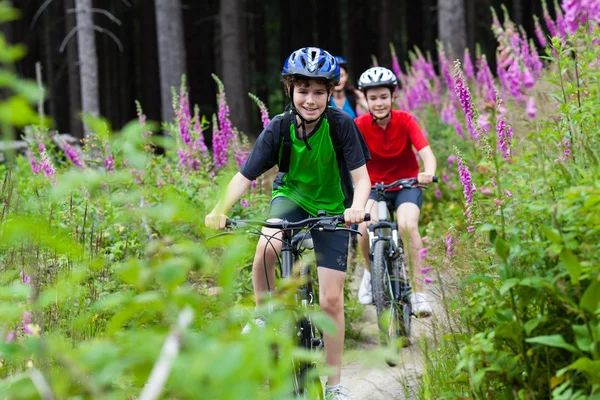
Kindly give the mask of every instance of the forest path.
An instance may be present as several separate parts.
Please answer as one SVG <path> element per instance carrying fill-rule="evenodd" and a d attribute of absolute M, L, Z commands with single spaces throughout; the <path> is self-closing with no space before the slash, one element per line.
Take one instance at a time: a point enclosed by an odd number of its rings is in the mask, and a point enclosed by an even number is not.
<path fill-rule="evenodd" d="M 376 311 L 374 305 L 367 305 L 360 321 L 356 323 L 354 327 L 360 334 L 361 339 L 356 348 L 345 351 L 342 369 L 342 385 L 349 389 L 351 400 L 375 400 L 410 399 L 415 398 L 415 394 L 423 372 L 423 353 L 419 345 L 422 335 L 427 339 L 431 339 L 436 325 L 440 323 L 439 319 L 444 313 L 438 300 L 439 295 L 433 286 L 428 293 L 429 299 L 433 301 L 434 316 L 422 319 L 413 318 L 412 323 L 411 345 L 401 350 L 397 366 L 391 368 L 385 363 L 382 349 L 379 345 Z M 356 293 L 361 281 L 364 267 L 361 265 L 356 268 L 351 285 L 352 291 Z"/>

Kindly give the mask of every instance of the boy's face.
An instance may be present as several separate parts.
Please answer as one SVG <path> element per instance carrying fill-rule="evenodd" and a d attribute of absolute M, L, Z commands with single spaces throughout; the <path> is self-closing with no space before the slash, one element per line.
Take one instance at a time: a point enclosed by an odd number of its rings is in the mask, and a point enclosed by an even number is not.
<path fill-rule="evenodd" d="M 382 118 L 386 117 L 389 113 L 392 107 L 392 103 L 393 97 L 391 91 L 388 87 L 375 87 L 377 88 L 368 89 L 366 92 L 366 97 L 369 110 L 376 118 Z"/>
<path fill-rule="evenodd" d="M 301 116 L 307 120 L 315 120 L 324 112 L 327 106 L 329 94 L 325 85 L 309 79 L 308 84 L 298 84 L 294 87 L 293 98 L 294 104 Z"/>

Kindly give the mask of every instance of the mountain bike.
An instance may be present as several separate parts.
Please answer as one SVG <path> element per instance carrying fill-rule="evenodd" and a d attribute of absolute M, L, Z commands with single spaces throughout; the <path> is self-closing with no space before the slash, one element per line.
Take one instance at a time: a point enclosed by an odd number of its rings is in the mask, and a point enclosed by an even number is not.
<path fill-rule="evenodd" d="M 270 222 L 258 220 L 245 220 L 227 219 L 226 227 L 233 230 L 246 227 L 251 228 L 247 233 L 264 235 L 258 227 L 265 227 L 279 230 L 282 234 L 282 247 L 279 262 L 281 279 L 291 279 L 293 266 L 301 260 L 302 253 L 307 250 L 313 250 L 311 231 L 315 229 L 328 232 L 343 231 L 360 234 L 357 230 L 338 226 L 344 223 L 344 215 L 328 216 L 323 212 L 319 212 L 317 217 L 309 218 L 296 222 L 291 222 L 284 220 L 277 222 Z M 294 316 L 290 333 L 293 336 L 299 346 L 311 352 L 320 351 L 323 347 L 323 334 L 313 323 L 310 317 L 310 311 L 314 310 L 318 296 L 313 287 L 311 277 L 313 266 L 308 263 L 303 263 L 299 271 L 302 284 L 298 290 L 293 312 Z M 293 380 L 295 396 L 308 399 L 323 399 L 323 388 L 319 377 L 310 371 L 316 367 L 316 363 L 293 359 Z M 364 219 L 369 220 L 368 213 Z M 269 291 L 274 290 L 270 286 Z"/>
<path fill-rule="evenodd" d="M 377 315 L 381 344 L 393 347 L 399 352 L 399 345 L 401 340 L 408 344 L 411 331 L 411 323 L 412 307 L 410 298 L 412 291 L 403 240 L 398 234 L 398 225 L 395 219 L 395 211 L 392 204 L 386 199 L 385 193 L 391 189 L 411 190 L 418 188 L 426 189 L 427 186 L 419 184 L 416 178 L 398 180 L 390 184 L 377 183 L 371 188 L 377 193 L 378 221 L 368 226 L 368 231 L 370 248 L 372 293 Z M 386 361 L 388 365 L 393 366 L 397 364 L 396 360 L 388 358 Z M 433 182 L 437 182 L 436 176 Z"/>

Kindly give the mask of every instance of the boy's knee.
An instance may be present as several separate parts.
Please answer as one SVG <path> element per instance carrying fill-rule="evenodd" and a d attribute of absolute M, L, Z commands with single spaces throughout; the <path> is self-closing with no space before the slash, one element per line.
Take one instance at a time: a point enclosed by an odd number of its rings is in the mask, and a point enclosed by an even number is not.
<path fill-rule="evenodd" d="M 321 294 L 319 299 L 321 308 L 326 314 L 337 314 L 341 310 L 343 310 L 343 299 L 341 293 L 334 293 L 328 292 L 330 293 Z"/>

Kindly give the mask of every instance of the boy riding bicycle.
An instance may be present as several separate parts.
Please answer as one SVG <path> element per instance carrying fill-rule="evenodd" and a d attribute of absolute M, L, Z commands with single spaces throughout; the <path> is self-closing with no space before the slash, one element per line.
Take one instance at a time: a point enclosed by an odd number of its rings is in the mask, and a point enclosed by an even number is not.
<path fill-rule="evenodd" d="M 380 183 L 389 184 L 400 179 L 417 177 L 420 184 L 432 183 L 436 168 L 436 160 L 427 140 L 420 129 L 414 117 L 408 113 L 391 109 L 396 96 L 395 91 L 398 85 L 396 76 L 389 69 L 381 67 L 373 67 L 363 73 L 359 80 L 359 88 L 366 96 L 369 113 L 362 115 L 355 120 L 369 148 L 372 157 L 368 170 L 372 184 Z M 419 256 L 419 251 L 423 246 L 418 227 L 418 223 L 422 201 L 422 190 L 417 188 L 408 190 L 398 190 L 386 193 L 387 198 L 397 211 L 397 218 L 399 233 L 404 241 L 408 238 L 414 291 L 411 297 L 413 312 L 417 315 L 424 316 L 432 314 L 432 309 L 423 291 L 423 280 L 419 275 L 422 260 Z M 364 304 L 372 304 L 372 296 L 368 238 L 366 234 L 368 224 L 362 223 L 359 229 L 364 235 L 358 238 L 361 251 L 365 259 L 366 267 L 359 291 L 359 301 Z M 367 212 L 371 213 L 371 221 L 377 221 L 376 193 L 372 192 L 367 203 Z M 424 172 L 419 172 L 419 166 L 413 146 L 423 161 Z"/>
<path fill-rule="evenodd" d="M 277 164 L 281 169 L 273 185 L 273 193 L 268 220 L 298 221 L 317 214 L 321 210 L 334 215 L 343 214 L 347 225 L 363 222 L 370 186 L 370 179 L 365 165 L 370 156 L 364 141 L 352 118 L 340 110 L 327 106 L 334 87 L 339 80 L 340 72 L 339 66 L 332 55 L 320 48 L 306 47 L 293 52 L 285 62 L 282 72 L 282 82 L 291 101 L 289 109 L 283 114 L 275 117 L 259 136 L 247 160 L 229 183 L 225 195 L 205 219 L 206 226 L 223 230 L 227 218 L 226 214 L 248 189 L 252 181 Z M 348 399 L 340 384 L 341 365 L 344 342 L 344 319 L 343 296 L 348 246 L 348 232 L 315 232 L 313 238 L 317 260 L 319 284 L 319 299 L 321 308 L 335 323 L 338 331 L 333 335 L 324 334 L 326 364 L 336 372 L 328 377 L 326 399 Z M 263 228 L 253 263 L 253 282 L 256 304 L 260 305 L 269 289 L 267 282 L 274 282 L 277 255 L 281 249 L 280 234 L 277 230 Z M 258 317 L 243 329 L 247 331 L 253 326 L 265 326 L 264 318 Z M 266 237 L 277 238 L 268 243 Z M 353 183 L 355 192 L 351 196 Z M 337 149 L 335 143 L 341 143 Z"/>

